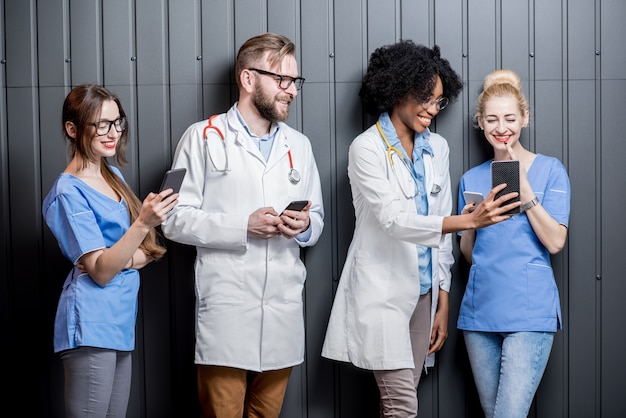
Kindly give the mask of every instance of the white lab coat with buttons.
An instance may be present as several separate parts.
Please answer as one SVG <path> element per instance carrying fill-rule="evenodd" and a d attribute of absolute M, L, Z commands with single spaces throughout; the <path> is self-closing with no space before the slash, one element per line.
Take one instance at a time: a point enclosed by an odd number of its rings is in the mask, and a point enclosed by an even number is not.
<path fill-rule="evenodd" d="M 174 241 L 196 247 L 195 276 L 196 308 L 196 337 L 195 364 L 227 366 L 256 371 L 274 370 L 302 363 L 304 358 L 304 328 L 302 295 L 306 274 L 305 266 L 300 258 L 300 247 L 315 245 L 322 231 L 324 217 L 320 179 L 308 137 L 281 122 L 267 163 L 239 120 L 234 109 L 235 104 L 228 112 L 215 118 L 213 123 L 225 136 L 229 172 L 219 172 L 227 166 L 222 141 L 214 129 L 206 129 L 207 139 L 202 138 L 208 121 L 201 121 L 190 126 L 183 135 L 177 147 L 172 168 L 186 167 L 187 173 L 180 191 L 179 204 L 171 211 L 162 227 L 165 236 Z M 291 200 L 311 200 L 310 217 L 310 238 L 305 242 L 279 237 L 268 239 L 252 239 L 247 236 L 248 216 L 260 207 L 272 206 L 279 214 Z M 294 185 L 287 179 L 290 168 L 287 150 L 291 150 L 293 166 L 301 174 L 301 181 Z M 205 146 L 209 147 L 210 157 Z"/>
<path fill-rule="evenodd" d="M 450 234 L 441 234 L 443 217 L 452 214 L 452 204 L 449 173 L 449 148 L 445 138 L 432 132 L 429 139 L 435 156 L 425 155 L 424 160 L 430 216 L 417 215 L 414 199 L 406 199 L 395 177 L 386 154 L 386 146 L 374 125 L 357 137 L 350 146 L 348 169 L 356 218 L 355 228 L 334 301 L 322 351 L 323 356 L 331 359 L 349 362 L 360 368 L 371 370 L 390 370 L 414 367 L 409 331 L 409 322 L 420 295 L 420 284 L 416 244 L 431 246 L 433 271 L 432 290 L 431 325 L 437 305 L 439 288 L 449 291 L 451 283 L 451 266 L 454 261 Z M 399 181 L 405 184 L 404 190 L 413 190 L 413 181 L 407 168 L 396 166 Z M 434 365 L 434 356 L 430 355 L 425 366 Z"/>

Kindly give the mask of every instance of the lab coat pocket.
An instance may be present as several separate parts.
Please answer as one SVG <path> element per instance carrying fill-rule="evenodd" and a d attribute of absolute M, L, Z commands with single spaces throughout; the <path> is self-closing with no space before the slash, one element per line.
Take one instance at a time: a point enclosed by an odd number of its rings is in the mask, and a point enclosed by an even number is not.
<path fill-rule="evenodd" d="M 244 252 L 222 251 L 213 250 L 211 253 L 198 251 L 198 255 L 195 266 L 196 272 L 196 290 L 198 299 L 200 305 L 236 305 L 243 303 L 245 284 L 246 269 L 243 260 Z"/>
<path fill-rule="evenodd" d="M 386 291 L 389 289 L 388 282 L 389 273 L 386 268 L 387 263 L 379 261 L 379 258 L 374 258 L 366 251 L 357 251 L 354 257 L 350 277 L 349 293 L 354 300 L 352 302 L 357 309 L 361 305 L 368 305 L 378 300 L 384 300 Z"/>

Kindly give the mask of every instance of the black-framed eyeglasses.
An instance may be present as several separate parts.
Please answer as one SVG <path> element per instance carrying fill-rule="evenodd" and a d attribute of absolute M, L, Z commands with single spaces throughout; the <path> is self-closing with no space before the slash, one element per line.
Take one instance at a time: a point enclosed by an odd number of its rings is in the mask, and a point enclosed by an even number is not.
<path fill-rule="evenodd" d="M 422 99 L 422 106 L 426 109 L 430 108 L 431 104 L 436 104 L 438 110 L 440 111 L 444 109 L 449 103 L 449 99 L 446 97 L 442 97 L 438 99 L 434 100 L 431 100 L 430 97 L 426 99 Z"/>
<path fill-rule="evenodd" d="M 294 83 L 297 91 L 302 88 L 305 78 L 301 77 L 294 77 L 283 75 L 278 74 L 264 70 L 259 69 L 255 68 L 248 68 L 249 71 L 254 71 L 262 75 L 274 77 L 278 80 L 279 89 L 286 90 Z"/>
<path fill-rule="evenodd" d="M 104 120 L 100 120 L 90 124 L 96 128 L 96 135 L 101 136 L 108 135 L 111 129 L 111 127 L 115 127 L 116 132 L 120 133 L 124 132 L 127 126 L 127 117 L 121 117 L 117 119 L 112 121 Z"/>

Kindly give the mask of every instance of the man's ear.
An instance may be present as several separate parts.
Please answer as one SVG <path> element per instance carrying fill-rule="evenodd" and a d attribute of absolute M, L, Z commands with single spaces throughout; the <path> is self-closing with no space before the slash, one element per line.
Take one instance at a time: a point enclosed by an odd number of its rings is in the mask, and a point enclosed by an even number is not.
<path fill-rule="evenodd" d="M 65 122 L 65 129 L 68 136 L 72 138 L 76 139 L 77 131 L 77 129 L 74 123 L 70 121 L 66 121 L 68 122 Z"/>
<path fill-rule="evenodd" d="M 239 77 L 240 77 L 240 83 L 243 89 L 248 92 L 253 92 L 254 90 L 254 85 L 256 81 L 254 76 L 251 71 L 245 69 L 243 70 L 242 70 Z"/>

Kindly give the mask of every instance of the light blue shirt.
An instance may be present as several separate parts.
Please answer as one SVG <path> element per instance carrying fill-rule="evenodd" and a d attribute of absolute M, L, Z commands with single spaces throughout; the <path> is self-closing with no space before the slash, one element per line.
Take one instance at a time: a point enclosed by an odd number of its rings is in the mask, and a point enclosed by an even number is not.
<path fill-rule="evenodd" d="M 379 120 L 382 129 L 390 144 L 401 151 L 411 170 L 409 170 L 416 186 L 415 206 L 418 214 L 428 216 L 428 203 L 426 191 L 426 187 L 425 172 L 423 160 L 423 153 L 427 152 L 433 155 L 433 151 L 428 143 L 430 132 L 427 128 L 423 133 L 416 132 L 414 138 L 413 158 L 409 159 L 403 147 L 387 112 L 380 115 Z M 425 294 L 432 288 L 432 251 L 430 247 L 416 245 L 418 258 L 420 283 L 420 294 Z"/>
<path fill-rule="evenodd" d="M 280 128 L 279 124 L 275 123 L 270 126 L 270 132 L 260 137 L 257 136 L 252 133 L 249 128 L 242 116 L 238 110 L 237 106 L 234 106 L 235 112 L 239 120 L 243 126 L 250 138 L 255 141 L 258 147 L 265 159 L 266 162 L 269 158 L 269 157 L 275 138 Z"/>
<path fill-rule="evenodd" d="M 58 305 L 54 327 L 54 352 L 84 346 L 88 346 L 125 351 L 133 351 L 135 344 L 135 325 L 138 305 L 137 298 L 140 281 L 139 272 L 134 269 L 123 269 L 105 286 L 98 285 L 90 276 L 74 266 L 66 278 Z M 74 264 L 76 264 L 81 256 L 92 251 L 110 247 L 118 241 L 130 226 L 130 220 L 125 201 L 118 202 L 92 188 L 77 177 L 63 173 L 57 179 L 42 204 L 42 215 L 56 239 L 64 256 Z M 113 171 L 122 179 L 121 174 L 117 168 L 112 167 Z"/>

